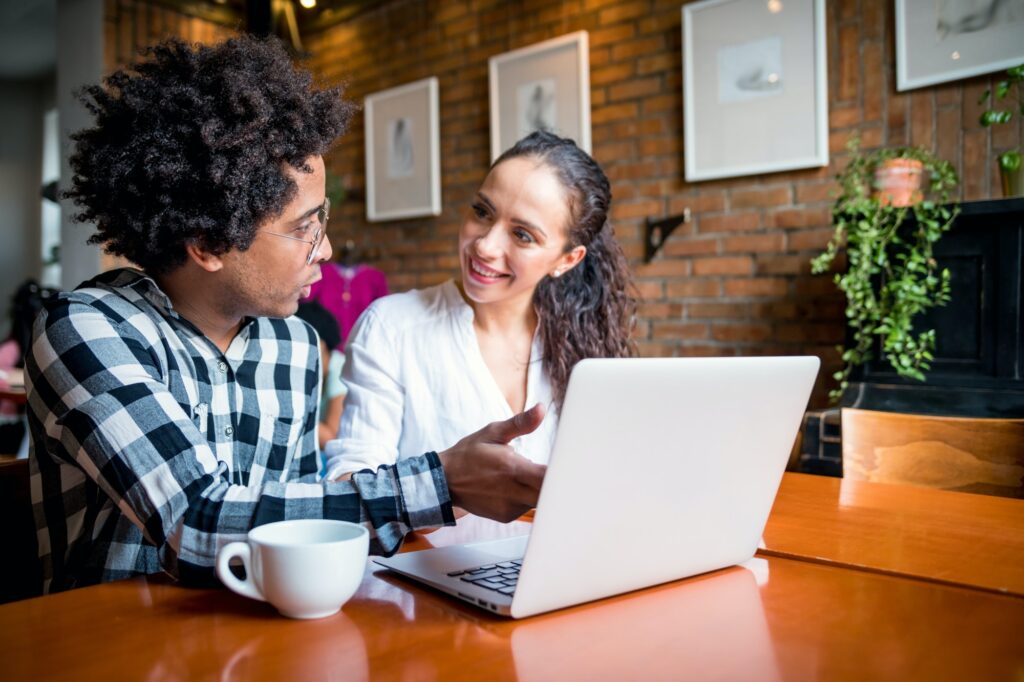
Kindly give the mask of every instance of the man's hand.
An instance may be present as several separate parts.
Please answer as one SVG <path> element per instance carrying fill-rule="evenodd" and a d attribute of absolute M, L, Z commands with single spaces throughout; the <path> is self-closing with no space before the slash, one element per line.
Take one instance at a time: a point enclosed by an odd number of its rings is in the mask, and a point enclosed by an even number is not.
<path fill-rule="evenodd" d="M 453 504 L 464 508 L 471 513 L 504 522 L 512 521 L 536 505 L 547 466 L 534 463 L 516 453 L 508 444 L 514 438 L 534 431 L 542 422 L 545 412 L 540 403 L 530 409 L 502 422 L 493 422 L 479 431 L 464 438 L 451 448 L 438 454 L 445 472 Z"/>

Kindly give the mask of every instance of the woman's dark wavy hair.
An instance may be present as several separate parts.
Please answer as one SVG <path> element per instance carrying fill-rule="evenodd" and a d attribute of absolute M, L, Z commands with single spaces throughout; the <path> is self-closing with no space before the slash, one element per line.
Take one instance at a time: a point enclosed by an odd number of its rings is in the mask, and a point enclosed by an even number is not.
<path fill-rule="evenodd" d="M 537 131 L 522 139 L 498 158 L 492 168 L 511 158 L 533 158 L 554 170 L 569 198 L 569 220 L 566 252 L 581 244 L 588 250 L 582 262 L 558 278 L 546 277 L 538 284 L 534 297 L 534 307 L 538 316 L 544 368 L 550 378 L 556 407 L 561 410 L 571 370 L 577 362 L 585 358 L 628 357 L 637 353 L 630 335 L 635 324 L 636 302 L 630 270 L 620 245 L 614 236 L 608 217 L 612 197 L 610 183 L 597 162 L 570 140 L 545 131 Z"/>
<path fill-rule="evenodd" d="M 90 241 L 134 262 L 151 274 L 167 273 L 181 265 L 186 257 L 185 245 L 192 242 L 215 254 L 248 249 L 260 224 L 279 215 L 298 189 L 284 173 L 284 163 L 304 172 L 312 172 L 305 159 L 324 154 L 349 123 L 354 106 L 342 99 L 340 88 L 315 89 L 310 73 L 296 68 L 278 40 L 242 36 L 211 46 L 194 45 L 173 38 L 142 51 L 143 60 L 106 78 L 103 86 L 89 86 L 79 96 L 95 118 L 95 126 L 72 135 L 77 145 L 71 160 L 73 187 L 66 194 L 81 210 L 74 218 L 99 226 Z"/>

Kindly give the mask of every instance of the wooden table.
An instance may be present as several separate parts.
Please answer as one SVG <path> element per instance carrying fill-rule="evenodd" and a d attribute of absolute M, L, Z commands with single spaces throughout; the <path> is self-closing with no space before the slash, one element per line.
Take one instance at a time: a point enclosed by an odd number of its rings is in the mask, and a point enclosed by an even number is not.
<path fill-rule="evenodd" d="M 0 659 L 5 680 L 83 679 L 306 679 L 334 675 L 346 679 L 637 679 L 853 679 L 1017 679 L 1024 668 L 1024 599 L 995 592 L 845 566 L 839 551 L 836 559 L 818 557 L 813 561 L 775 556 L 758 557 L 741 566 L 520 621 L 505 620 L 412 584 L 370 564 L 359 591 L 339 615 L 318 621 L 294 621 L 278 616 L 271 607 L 223 591 L 182 588 L 160 578 L 138 578 L 0 606 Z M 782 509 L 794 492 L 804 492 L 804 482 L 787 477 Z M 878 520 L 883 536 L 903 517 L 889 514 Z M 413 548 L 444 542 L 443 535 L 415 539 Z M 909 534 L 905 553 L 919 552 L 924 545 Z M 771 524 L 787 517 L 778 504 Z M 976 552 L 973 559 L 982 564 L 990 559 Z M 899 489 L 890 503 L 898 509 Z M 856 525 L 842 527 L 856 535 Z"/>
<path fill-rule="evenodd" d="M 764 534 L 765 547 L 758 554 L 803 559 L 981 589 L 1024 597 L 1024 500 L 798 474 L 785 474 Z"/>

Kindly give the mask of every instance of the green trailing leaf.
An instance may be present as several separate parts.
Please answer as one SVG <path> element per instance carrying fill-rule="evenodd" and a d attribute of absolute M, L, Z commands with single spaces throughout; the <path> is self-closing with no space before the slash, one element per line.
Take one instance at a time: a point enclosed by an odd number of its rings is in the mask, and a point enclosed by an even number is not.
<path fill-rule="evenodd" d="M 909 147 L 887 148 L 861 153 L 858 140 L 854 139 L 849 146 L 853 156 L 844 171 L 837 176 L 840 191 L 832 210 L 833 235 L 825 250 L 811 261 L 812 273 L 821 274 L 828 270 L 843 247 L 847 251 L 847 270 L 835 274 L 834 281 L 848 299 L 845 313 L 852 337 L 850 346 L 841 348 L 842 369 L 834 374 L 838 386 L 829 393 L 836 403 L 848 385 L 853 368 L 874 358 L 873 351 L 877 343 L 884 357 L 900 376 L 923 381 L 932 359 L 936 341 L 934 329 L 914 334 L 913 323 L 920 314 L 937 305 L 943 305 L 950 300 L 950 275 L 947 269 L 939 270 L 932 247 L 950 228 L 959 212 L 959 206 L 949 206 L 951 191 L 959 182 L 953 167 L 924 149 Z M 872 197 L 875 168 L 884 161 L 895 157 L 920 160 L 928 178 L 926 198 L 908 207 L 884 206 Z"/>
<path fill-rule="evenodd" d="M 1010 151 L 999 155 L 998 160 L 1001 168 L 1011 172 L 1019 170 L 1022 164 L 1022 156 L 1020 152 L 1014 151 Z"/>
<path fill-rule="evenodd" d="M 1024 64 L 1009 68 L 1006 72 L 1007 77 L 997 82 L 994 89 L 987 89 L 979 100 L 979 105 L 993 105 L 979 116 L 980 124 L 985 127 L 1007 124 L 1012 122 L 1015 109 L 1024 117 L 1024 88 L 1022 84 L 1024 80 Z M 1021 150 L 1017 148 L 1001 153 L 998 157 L 999 166 L 1005 171 L 1011 172 L 1019 170 L 1021 166 Z M 1015 92 L 1017 104 L 1008 108 L 995 107 L 993 102 L 999 102 L 1012 97 Z"/>

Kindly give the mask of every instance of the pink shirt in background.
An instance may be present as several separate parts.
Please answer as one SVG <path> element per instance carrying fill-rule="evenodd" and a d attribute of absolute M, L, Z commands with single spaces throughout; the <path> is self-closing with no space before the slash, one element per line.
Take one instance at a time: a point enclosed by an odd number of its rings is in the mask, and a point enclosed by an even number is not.
<path fill-rule="evenodd" d="M 304 301 L 317 301 L 337 319 L 340 328 L 341 342 L 337 350 L 343 350 L 350 331 L 361 314 L 373 301 L 389 293 L 385 273 L 367 265 L 345 266 L 335 263 L 326 263 L 321 267 L 322 279 L 312 286 L 311 295 Z"/>
<path fill-rule="evenodd" d="M 18 344 L 14 339 L 10 339 L 0 344 L 0 388 L 5 389 L 9 388 L 10 384 L 7 374 L 10 370 L 13 370 L 20 359 L 20 352 Z M 7 416 L 18 415 L 21 411 L 20 406 L 10 401 L 4 400 L 0 400 L 0 415 Z M 20 368 L 17 372 L 20 381 L 21 373 Z"/>

